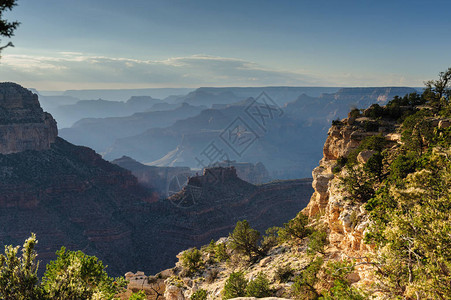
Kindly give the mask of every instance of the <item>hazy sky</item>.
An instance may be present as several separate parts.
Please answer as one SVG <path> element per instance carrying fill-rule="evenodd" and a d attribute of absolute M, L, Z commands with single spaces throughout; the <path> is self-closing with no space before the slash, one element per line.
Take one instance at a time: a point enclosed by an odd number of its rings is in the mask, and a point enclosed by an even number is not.
<path fill-rule="evenodd" d="M 19 5 L 5 15 L 9 20 L 16 19 L 22 23 L 12 40 L 16 47 L 4 50 L 0 62 L 0 80 L 18 82 L 25 86 L 46 90 L 101 88 L 231 86 L 291 85 L 356 86 L 376 86 L 397 85 L 422 86 L 423 81 L 435 78 L 438 72 L 451 67 L 451 1 L 422 0 L 397 1 L 295 0 L 251 1 L 179 0 L 18 0 Z"/>

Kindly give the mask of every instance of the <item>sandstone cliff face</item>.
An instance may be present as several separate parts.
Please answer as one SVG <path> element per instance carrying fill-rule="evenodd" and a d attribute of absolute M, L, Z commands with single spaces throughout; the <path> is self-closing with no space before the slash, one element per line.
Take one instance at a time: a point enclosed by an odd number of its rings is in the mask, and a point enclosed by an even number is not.
<path fill-rule="evenodd" d="M 386 140 L 393 142 L 400 142 L 400 136 L 395 133 L 396 125 L 388 121 L 380 121 L 378 131 L 366 131 L 363 125 L 368 122 L 367 118 L 362 118 L 354 119 L 349 117 L 336 125 L 332 125 L 329 130 L 323 151 L 323 157 L 320 162 L 319 166 L 312 171 L 314 192 L 307 207 L 304 212 L 311 217 L 317 216 L 319 214 L 328 226 L 329 230 L 329 240 L 331 244 L 348 256 L 361 256 L 365 254 L 365 251 L 369 250 L 369 246 L 363 243 L 364 232 L 368 224 L 368 216 L 362 206 L 351 202 L 346 199 L 347 195 L 343 188 L 339 176 L 346 176 L 344 169 L 335 175 L 332 170 L 337 164 L 337 160 L 341 157 L 347 157 L 350 152 L 358 147 L 365 137 L 380 134 L 386 138 Z M 357 158 L 358 162 L 364 164 L 374 152 L 372 151 L 362 151 Z"/>
<path fill-rule="evenodd" d="M 54 143 L 57 136 L 57 129 L 56 122 L 50 114 L 44 112 L 40 106 L 37 95 L 29 91 L 14 83 L 0 83 L 0 153 L 5 154 L 21 152 L 27 150 L 42 150 L 49 149 L 52 143 Z"/>

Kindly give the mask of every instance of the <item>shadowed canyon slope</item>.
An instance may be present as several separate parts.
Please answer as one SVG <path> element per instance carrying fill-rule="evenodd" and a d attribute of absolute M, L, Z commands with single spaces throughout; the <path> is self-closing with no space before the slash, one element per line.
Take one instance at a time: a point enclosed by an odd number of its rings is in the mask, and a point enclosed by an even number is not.
<path fill-rule="evenodd" d="M 6 131 L 1 131 L 0 140 L 8 143 L 25 144 L 27 148 L 14 148 L 16 153 L 2 152 L 0 156 L 0 239 L 2 244 L 19 244 L 34 231 L 39 239 L 38 251 L 42 266 L 55 257 L 55 252 L 63 245 L 72 250 L 81 250 L 90 255 L 96 255 L 109 266 L 108 270 L 111 275 L 120 275 L 130 270 L 143 269 L 147 272 L 155 272 L 173 264 L 176 254 L 183 249 L 204 244 L 229 232 L 238 220 L 245 217 L 254 222 L 261 230 L 274 225 L 279 225 L 293 216 L 306 205 L 312 190 L 310 180 L 289 181 L 258 186 L 240 180 L 232 170 L 226 169 L 227 176 L 213 183 L 201 176 L 191 178 L 201 183 L 196 185 L 199 191 L 192 205 L 180 205 L 176 200 L 158 200 L 152 192 L 139 184 L 136 178 L 130 172 L 104 160 L 91 149 L 73 145 L 56 136 L 56 124 L 44 120 L 52 120 L 50 115 L 43 113 L 35 95 L 17 85 L 0 84 L 2 126 L 15 126 L 22 130 L 36 124 L 40 126 L 48 125 L 44 131 L 37 130 L 30 134 L 25 129 L 23 135 L 8 136 Z M 25 113 L 27 99 L 33 99 L 33 111 L 38 112 L 32 119 Z M 38 143 L 18 143 L 22 141 L 47 140 L 45 147 Z"/>

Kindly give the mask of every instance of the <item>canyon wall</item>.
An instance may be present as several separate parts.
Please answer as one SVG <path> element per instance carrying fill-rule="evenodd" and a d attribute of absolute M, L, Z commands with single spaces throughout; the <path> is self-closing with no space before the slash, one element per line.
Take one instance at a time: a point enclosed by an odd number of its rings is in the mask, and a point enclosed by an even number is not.
<path fill-rule="evenodd" d="M 49 149 L 52 143 L 54 143 L 58 133 L 57 129 L 56 122 L 50 114 L 44 112 L 39 104 L 38 96 L 14 83 L 0 83 L 0 153 L 5 154 L 16 153 L 28 150 L 42 150 Z"/>

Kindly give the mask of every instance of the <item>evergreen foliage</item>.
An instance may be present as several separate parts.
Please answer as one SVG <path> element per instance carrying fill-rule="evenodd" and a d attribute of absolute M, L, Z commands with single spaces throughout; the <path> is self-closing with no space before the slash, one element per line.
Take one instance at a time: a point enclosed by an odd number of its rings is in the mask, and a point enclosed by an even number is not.
<path fill-rule="evenodd" d="M 311 261 L 309 265 L 305 269 L 301 271 L 300 275 L 296 276 L 295 281 L 291 288 L 292 292 L 293 299 L 317 299 L 320 295 L 316 290 L 315 286 L 319 279 L 318 279 L 317 275 L 323 263 L 323 259 L 318 257 Z"/>
<path fill-rule="evenodd" d="M 281 241 L 289 241 L 295 239 L 302 239 L 308 236 L 312 231 L 308 226 L 309 222 L 308 216 L 300 212 L 296 217 L 292 219 L 287 223 L 285 223 L 283 227 L 279 230 L 278 234 Z"/>
<path fill-rule="evenodd" d="M 7 20 L 3 18 L 3 13 L 8 10 L 10 10 L 15 6 L 17 5 L 17 0 L 2 0 L 0 4 L 0 36 L 8 37 L 9 38 L 13 36 L 14 35 L 14 31 L 16 30 L 20 23 L 16 21 L 12 22 L 10 22 Z M 13 44 L 10 42 L 4 46 L 0 46 L 0 54 L 3 49 L 12 46 L 13 48 Z"/>
<path fill-rule="evenodd" d="M 264 254 L 263 250 L 261 249 L 259 244 L 260 242 L 261 234 L 256 230 L 250 227 L 249 223 L 245 220 L 241 221 L 238 221 L 235 228 L 233 232 L 229 235 L 230 239 L 229 245 L 231 249 L 236 251 L 239 253 L 246 255 L 251 259 L 259 256 Z"/>
<path fill-rule="evenodd" d="M 363 172 L 372 174 L 379 179 L 370 183 L 373 195 L 365 206 L 370 215 L 371 225 L 365 237 L 366 241 L 376 245 L 377 254 L 373 263 L 377 266 L 378 288 L 389 298 L 426 299 L 448 299 L 451 294 L 451 257 L 449 249 L 451 249 L 451 130 L 434 127 L 431 120 L 447 117 L 447 109 L 449 109 L 451 68 L 439 74 L 439 80 L 427 82 L 425 91 L 421 96 L 393 99 L 404 105 L 403 101 L 408 100 L 410 105 L 424 104 L 431 108 L 413 109 L 410 114 L 403 118 L 401 128 L 402 144 L 389 151 L 378 152 L 382 157 L 374 164 L 377 168 L 363 168 Z M 387 107 L 394 104 L 390 102 Z"/>
<path fill-rule="evenodd" d="M 137 292 L 132 294 L 129 298 L 128 300 L 145 300 L 147 299 L 146 295 L 144 291 L 141 290 Z"/>
<path fill-rule="evenodd" d="M 89 256 L 80 251 L 69 251 L 63 247 L 57 253 L 58 257 L 57 260 L 50 262 L 47 266 L 46 271 L 42 280 L 42 284 L 46 293 L 51 299 L 60 300 L 93 299 L 113 299 L 118 292 L 125 286 L 125 281 L 120 278 L 114 279 L 108 276 L 106 272 L 103 263 L 94 256 Z"/>
<path fill-rule="evenodd" d="M 272 295 L 272 292 L 269 286 L 269 281 L 267 277 L 262 273 L 259 273 L 255 279 L 249 282 L 245 290 L 246 292 L 246 296 L 248 297 L 252 297 L 261 298 L 268 297 Z"/>
<path fill-rule="evenodd" d="M 195 247 L 193 249 L 187 250 L 182 253 L 181 260 L 182 265 L 185 270 L 187 275 L 191 275 L 196 272 L 202 267 L 203 267 L 204 263 L 202 259 L 202 252 L 200 251 Z"/>
<path fill-rule="evenodd" d="M 37 254 L 34 249 L 37 243 L 36 237 L 33 233 L 25 242 L 21 250 L 22 255 L 18 258 L 19 247 L 5 246 L 5 254 L 0 254 L 0 299 L 20 300 L 31 299 L 41 300 L 52 299 L 70 300 L 83 299 L 113 299 L 125 286 L 125 280 L 121 279 L 114 279 L 108 276 L 102 263 L 96 257 L 86 255 L 80 251 L 75 252 L 66 250 L 64 247 L 57 252 L 58 258 L 48 264 L 44 277 L 40 281 L 37 275 L 38 264 L 36 260 Z"/>
<path fill-rule="evenodd" d="M 321 299 L 328 300 L 340 300 L 344 299 L 351 300 L 363 300 L 367 299 L 366 295 L 361 291 L 358 288 L 352 287 L 347 277 L 354 269 L 353 264 L 347 261 L 330 261 L 325 268 L 325 272 L 328 278 L 327 277 L 326 281 L 330 281 L 332 285 L 330 289 L 324 291 Z"/>
<path fill-rule="evenodd" d="M 247 282 L 242 272 L 235 272 L 231 273 L 225 284 L 223 292 L 223 299 L 229 299 L 238 297 L 242 297 L 246 296 L 246 292 Z"/>
<path fill-rule="evenodd" d="M 191 295 L 190 300 L 206 300 L 207 298 L 208 293 L 207 292 L 205 289 L 200 289 Z"/>
<path fill-rule="evenodd" d="M 43 299 L 43 290 L 39 283 L 39 279 L 37 273 L 38 264 L 36 260 L 37 253 L 34 249 L 37 243 L 36 237 L 33 233 L 24 243 L 21 251 L 23 255 L 19 256 L 19 247 L 14 247 L 10 245 L 5 247 L 5 253 L 0 255 L 0 299 L 16 299 L 20 300 L 31 299 Z"/>
<path fill-rule="evenodd" d="M 308 254 L 313 255 L 317 253 L 321 253 L 324 254 L 324 247 L 326 243 L 327 238 L 327 234 L 326 231 L 314 231 L 309 237 L 309 241 L 307 247 L 307 252 Z"/>
<path fill-rule="evenodd" d="M 291 265 L 288 265 L 284 266 L 278 266 L 275 271 L 275 280 L 280 281 L 278 282 L 284 283 L 288 282 L 294 275 L 294 270 L 289 266 Z"/>

